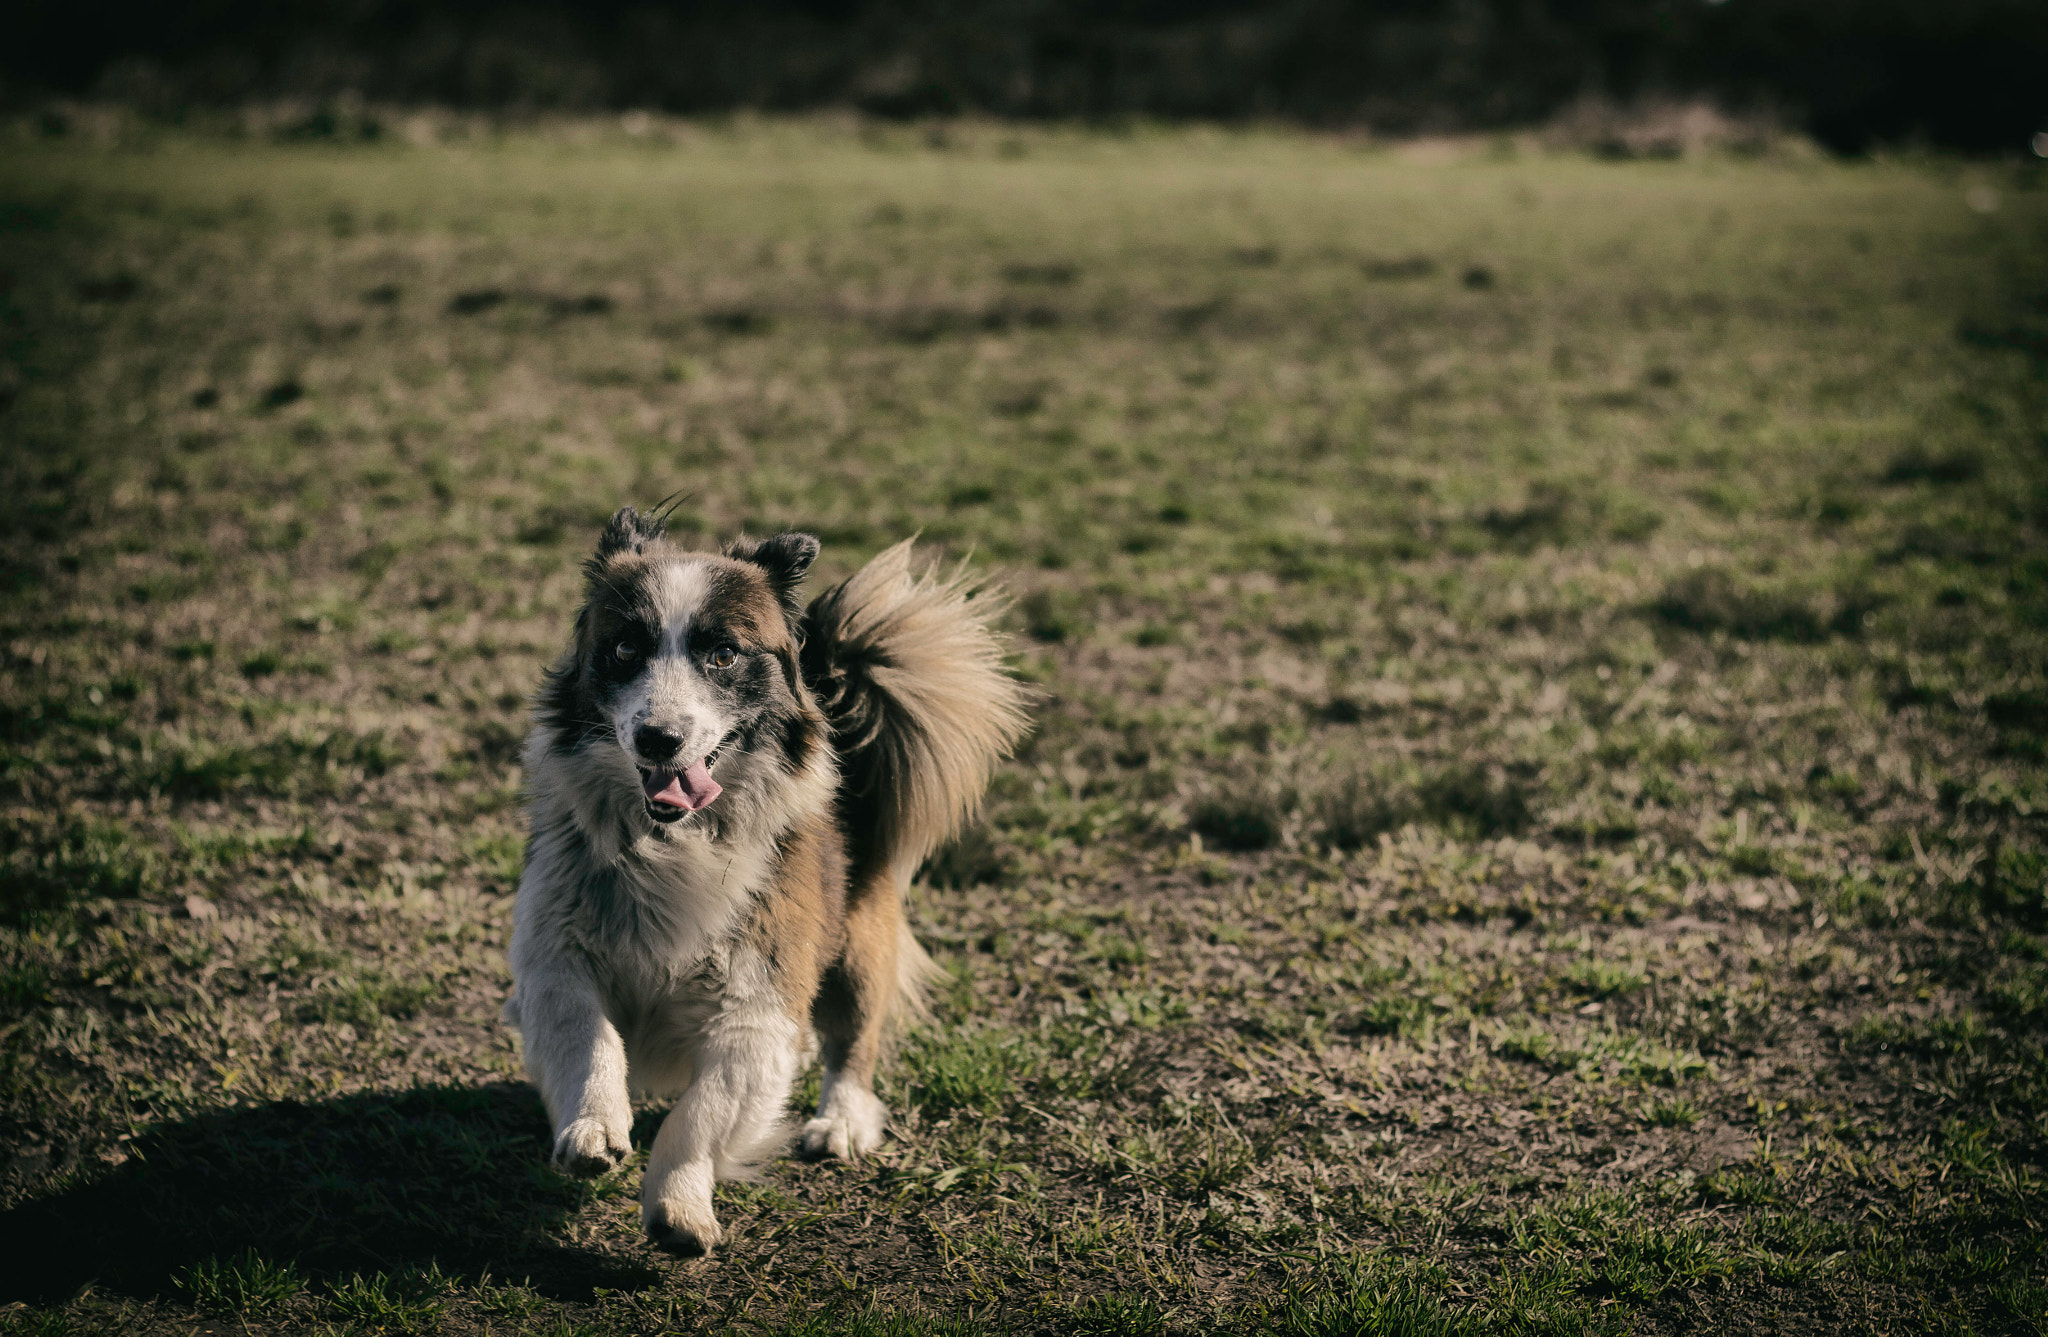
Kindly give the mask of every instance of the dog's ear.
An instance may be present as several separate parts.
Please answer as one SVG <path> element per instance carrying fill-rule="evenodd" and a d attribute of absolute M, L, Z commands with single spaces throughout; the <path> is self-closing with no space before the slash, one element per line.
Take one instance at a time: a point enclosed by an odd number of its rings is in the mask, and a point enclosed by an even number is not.
<path fill-rule="evenodd" d="M 765 572 L 787 615 L 793 619 L 801 612 L 797 597 L 798 587 L 821 549 L 820 540 L 813 535 L 799 532 L 784 532 L 760 540 L 738 539 L 727 547 L 726 556 L 758 566 Z"/>
<path fill-rule="evenodd" d="M 643 517 L 631 506 L 616 511 L 601 534 L 595 557 L 601 562 L 623 552 L 639 552 L 647 541 L 661 536 L 664 526 L 659 518 Z"/>

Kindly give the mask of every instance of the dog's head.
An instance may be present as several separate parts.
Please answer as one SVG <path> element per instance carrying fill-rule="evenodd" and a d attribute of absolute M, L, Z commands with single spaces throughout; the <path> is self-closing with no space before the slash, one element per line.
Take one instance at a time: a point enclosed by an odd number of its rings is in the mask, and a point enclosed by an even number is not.
<path fill-rule="evenodd" d="M 713 804 L 722 794 L 720 762 L 737 754 L 777 750 L 784 765 L 798 729 L 811 716 L 798 668 L 795 628 L 798 586 L 819 550 L 819 540 L 801 532 L 733 542 L 722 555 L 680 549 L 664 539 L 662 522 L 624 507 L 612 517 L 585 568 L 587 589 L 571 654 L 553 672 L 542 702 L 542 718 L 554 717 L 559 735 L 574 734 L 574 747 L 617 746 L 638 774 L 647 816 L 661 824 L 676 822 Z"/>

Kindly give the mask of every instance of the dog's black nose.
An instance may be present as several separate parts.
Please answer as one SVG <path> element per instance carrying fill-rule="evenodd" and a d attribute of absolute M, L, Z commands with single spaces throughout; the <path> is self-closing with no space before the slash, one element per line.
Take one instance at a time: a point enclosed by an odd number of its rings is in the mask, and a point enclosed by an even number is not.
<path fill-rule="evenodd" d="M 633 743 L 636 751 L 643 760 L 659 763 L 672 759 L 681 747 L 683 739 L 680 734 L 670 730 L 649 725 L 638 728 L 633 735 Z"/>

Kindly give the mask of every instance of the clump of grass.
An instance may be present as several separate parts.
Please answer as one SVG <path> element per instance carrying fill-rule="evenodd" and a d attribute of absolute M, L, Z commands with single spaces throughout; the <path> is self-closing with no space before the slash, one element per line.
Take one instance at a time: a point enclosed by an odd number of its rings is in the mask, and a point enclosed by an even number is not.
<path fill-rule="evenodd" d="M 348 958 L 313 935 L 304 931 L 288 930 L 277 937 L 260 961 L 260 970 L 285 977 L 300 977 L 311 976 L 343 965 Z"/>
<path fill-rule="evenodd" d="M 927 1028 L 903 1051 L 903 1060 L 910 1077 L 911 1100 L 935 1117 L 958 1111 L 996 1113 L 1009 1098 L 1022 1065 L 1021 1039 L 991 1026 L 943 1031 Z"/>
<path fill-rule="evenodd" d="M 1168 624 L 1155 622 L 1144 625 L 1131 635 L 1133 644 L 1141 648 L 1160 648 L 1178 645 L 1182 638 L 1179 629 Z"/>
<path fill-rule="evenodd" d="M 0 1015 L 17 1014 L 47 1001 L 50 992 L 51 980 L 47 969 L 34 961 L 0 969 Z"/>
<path fill-rule="evenodd" d="M 1663 524 L 1663 515 L 1645 504 L 1584 483 L 1571 483 L 1545 479 L 1532 484 L 1520 505 L 1486 509 L 1477 521 L 1498 549 L 1526 554 L 1545 546 L 1562 547 L 1608 538 L 1632 543 L 1653 535 Z"/>
<path fill-rule="evenodd" d="M 871 1304 L 852 1314 L 840 1308 L 830 1308 L 790 1319 L 779 1329 L 786 1337 L 982 1337 L 988 1330 L 987 1325 L 970 1318 L 945 1317 L 919 1311 L 885 1310 Z"/>
<path fill-rule="evenodd" d="M 1595 959 L 1587 959 L 1572 963 L 1559 976 L 1569 988 L 1578 993 L 1602 1000 L 1631 993 L 1647 985 L 1647 978 L 1635 968 L 1625 964 Z"/>
<path fill-rule="evenodd" d="M 477 1308 L 487 1314 L 521 1323 L 532 1318 L 546 1307 L 547 1301 L 533 1288 L 530 1279 L 514 1286 L 480 1286 L 475 1293 L 474 1300 Z"/>
<path fill-rule="evenodd" d="M 487 719 L 471 723 L 465 731 L 469 750 L 480 762 L 495 769 L 517 765 L 521 759 L 525 742 L 525 732 L 511 722 L 499 719 Z"/>
<path fill-rule="evenodd" d="M 2029 964 L 2018 968 L 2007 978 L 1993 985 L 1986 993 L 1987 1002 L 1993 1011 L 2010 1024 L 2031 1026 L 2048 1017 L 2048 970 L 2037 964 Z"/>
<path fill-rule="evenodd" d="M 610 514 L 610 506 L 593 502 L 579 504 L 554 503 L 542 506 L 516 527 L 513 536 L 518 543 L 536 546 L 551 546 L 570 541 L 584 543 L 604 525 Z"/>
<path fill-rule="evenodd" d="M 143 776 L 150 786 L 176 799 L 216 799 L 242 788 L 281 788 L 296 770 L 288 750 L 274 747 L 221 745 L 194 739 L 169 743 L 157 749 L 154 768 Z"/>
<path fill-rule="evenodd" d="M 12 822 L 0 823 L 0 923 L 25 925 L 76 903 L 99 898 L 134 899 L 153 894 L 162 884 L 161 862 L 152 850 L 133 839 L 122 825 L 105 821 L 72 819 L 54 827 Z"/>
<path fill-rule="evenodd" d="M 1348 1260 L 1288 1292 L 1258 1313 L 1257 1331 L 1279 1337 L 1351 1337 L 1355 1334 L 1397 1334 L 1401 1337 L 1450 1337 L 1474 1328 L 1441 1298 L 1448 1278 L 1436 1269 L 1407 1260 L 1369 1255 Z"/>
<path fill-rule="evenodd" d="M 212 1256 L 174 1276 L 174 1285 L 198 1310 L 228 1316 L 260 1315 L 276 1310 L 303 1290 L 305 1283 L 293 1263 L 273 1263 L 251 1247 L 227 1259 Z"/>
<path fill-rule="evenodd" d="M 1253 851 L 1269 849 L 1279 844 L 1285 831 L 1292 806 L 1290 794 L 1261 782 L 1253 782 L 1244 787 L 1215 792 L 1196 801 L 1189 809 L 1189 823 L 1212 847 L 1233 851 Z"/>
<path fill-rule="evenodd" d="M 1415 811 L 1400 792 L 1384 782 L 1382 778 L 1360 771 L 1339 779 L 1315 798 L 1316 832 L 1325 843 L 1340 849 L 1357 849 L 1370 844 L 1383 832 L 1395 830 L 1412 817 Z"/>
<path fill-rule="evenodd" d="M 1700 1122 L 1705 1113 L 1697 1103 L 1688 1098 L 1679 1097 L 1654 1103 L 1645 1112 L 1646 1121 L 1656 1127 L 1689 1128 Z"/>
<path fill-rule="evenodd" d="M 290 735 L 249 744 L 231 744 L 190 737 L 170 737 L 160 740 L 138 778 L 145 787 L 178 799 L 218 799 L 249 790 L 290 793 L 338 791 L 358 777 L 383 775 L 405 755 L 380 732 L 358 734 L 342 728 L 309 735 Z"/>
<path fill-rule="evenodd" d="M 80 1327 L 72 1314 L 59 1307 L 14 1306 L 4 1317 L 0 1317 L 0 1333 L 7 1337 L 76 1337 L 88 1330 Z"/>
<path fill-rule="evenodd" d="M 1376 281 L 1392 281 L 1407 280 L 1428 277 L 1437 271 L 1438 263 L 1428 255 L 1416 254 L 1394 258 L 1371 258 L 1361 262 L 1361 268 L 1367 278 Z"/>
<path fill-rule="evenodd" d="M 1769 1206 L 1779 1201 L 1781 1196 L 1776 1177 L 1766 1169 L 1745 1169 L 1738 1167 L 1724 1167 L 1708 1175 L 1700 1181 L 1700 1192 L 1708 1203 L 1724 1203 L 1749 1207 Z"/>
<path fill-rule="evenodd" d="M 1132 967 L 1144 964 L 1149 955 L 1142 941 L 1122 933 L 1098 932 L 1092 936 L 1088 944 L 1088 954 L 1093 958 L 1113 967 Z"/>
<path fill-rule="evenodd" d="M 338 1318 L 372 1331 L 406 1335 L 427 1334 L 439 1329 L 446 1306 L 442 1297 L 451 1286 L 434 1263 L 424 1268 L 407 1268 L 394 1275 L 379 1272 L 368 1276 L 356 1274 L 332 1288 L 325 1300 L 325 1307 Z"/>
<path fill-rule="evenodd" d="M 2032 923 L 2048 922 L 2048 854 L 2015 843 L 1998 842 L 1973 885 L 1981 904 L 1988 913 L 2005 916 Z"/>
<path fill-rule="evenodd" d="M 504 888 L 516 886 L 523 872 L 526 849 L 526 841 L 517 832 L 502 832 L 481 838 L 471 847 L 470 854 L 476 868 Z"/>
<path fill-rule="evenodd" d="M 1499 545 L 1511 551 L 1529 552 L 1544 544 L 1564 546 L 1581 536 L 1587 527 L 1588 510 L 1583 500 L 1574 490 L 1547 480 L 1540 480 L 1532 486 L 1526 499 L 1520 506 L 1490 509 L 1483 514 L 1479 522 Z"/>
<path fill-rule="evenodd" d="M 1709 1229 L 1690 1225 L 1671 1226 L 1631 1225 L 1608 1240 L 1605 1255 L 1594 1268 L 1595 1276 L 1613 1294 L 1646 1301 L 1670 1289 L 1690 1289 L 1734 1274 L 1740 1261 Z"/>
<path fill-rule="evenodd" d="M 1653 606 L 1658 617 L 1675 626 L 1698 632 L 1720 631 L 1745 639 L 1811 642 L 1825 638 L 1828 624 L 1807 600 L 1786 592 L 1761 589 L 1742 582 L 1726 570 L 1706 568 L 1679 577 L 1668 584 Z"/>
<path fill-rule="evenodd" d="M 1061 643 L 1077 638 L 1081 630 L 1081 622 L 1075 609 L 1058 593 L 1050 589 L 1040 589 L 1031 592 L 1019 600 L 1016 606 L 1027 634 L 1035 640 L 1048 643 Z"/>
<path fill-rule="evenodd" d="M 1562 1037 L 1536 1024 L 1507 1028 L 1497 1035 L 1493 1047 L 1496 1052 L 1558 1070 L 1572 1072 L 1582 1081 L 1646 1082 L 1668 1086 L 1707 1074 L 1709 1065 L 1698 1053 L 1669 1046 L 1634 1032 L 1608 1029 Z"/>
<path fill-rule="evenodd" d="M 1196 1200 L 1205 1200 L 1210 1193 L 1228 1189 L 1247 1178 L 1273 1148 L 1261 1145 L 1218 1111 L 1197 1111 L 1170 1134 L 1154 1179 L 1168 1190 Z"/>
<path fill-rule="evenodd" d="M 1434 1009 L 1423 999 L 1407 994 L 1390 994 L 1370 1001 L 1361 1010 L 1351 1028 L 1365 1034 L 1390 1035 L 1405 1039 L 1425 1037 L 1435 1017 Z"/>
<path fill-rule="evenodd" d="M 1533 817 L 1529 788 L 1501 768 L 1477 763 L 1452 763 L 1418 771 L 1390 774 L 1358 769 L 1329 780 L 1309 801 L 1316 833 L 1323 842 L 1339 849 L 1355 849 L 1369 844 L 1381 834 L 1411 824 L 1434 826 L 1457 838 L 1484 839 L 1526 830 Z"/>
<path fill-rule="evenodd" d="M 383 655 L 395 655 L 402 654 L 416 647 L 421 643 L 418 638 L 401 629 L 392 628 L 381 631 L 373 637 L 370 644 L 373 652 Z"/>
<path fill-rule="evenodd" d="M 97 693 L 84 694 L 84 701 L 66 692 L 55 692 L 0 712 L 0 744 L 32 744 L 51 734 L 72 729 L 95 732 L 106 732 L 119 728 L 125 718 L 118 709 L 103 708 Z"/>
<path fill-rule="evenodd" d="M 1561 1049 L 1556 1039 L 1549 1031 L 1537 1026 L 1532 1025 L 1505 1032 L 1498 1037 L 1494 1045 L 1495 1052 L 1538 1063 L 1548 1063 Z"/>
<path fill-rule="evenodd" d="M 965 829 L 951 841 L 933 853 L 923 867 L 923 877 L 931 885 L 948 888 L 963 888 L 1001 883 L 1013 875 L 1015 868 L 1012 852 L 986 823 L 977 823 Z"/>
<path fill-rule="evenodd" d="M 1418 813 L 1453 834 L 1478 838 L 1488 838 L 1525 830 L 1532 818 L 1527 790 L 1498 769 L 1475 763 L 1453 764 L 1426 774 L 1414 789 Z"/>
<path fill-rule="evenodd" d="M 1113 1293 L 1093 1297 L 1074 1303 L 1054 1306 L 1051 1313 L 1059 1331 L 1078 1337 L 1159 1337 L 1168 1330 L 1168 1315 L 1152 1297 L 1126 1293 Z"/>
<path fill-rule="evenodd" d="M 1982 453 L 1974 448 L 1960 448 L 1938 451 L 1916 444 L 1894 455 L 1885 469 L 1883 480 L 1893 485 L 1919 482 L 1954 484 L 1974 481 L 1982 476 L 1986 465 Z"/>
<path fill-rule="evenodd" d="M 2008 1273 L 1991 1286 L 1988 1292 L 1997 1313 L 2019 1325 L 2030 1325 L 2035 1333 L 2048 1332 L 2048 1301 L 2048 1280 L 2015 1270 Z M 2025 1331 L 2024 1327 L 2015 1327 L 2016 1331 Z"/>
<path fill-rule="evenodd" d="M 379 971 L 369 971 L 357 976 L 342 978 L 299 1006 L 298 1016 L 301 1021 L 351 1025 L 361 1028 L 374 1028 L 389 1019 L 411 1017 L 441 993 L 440 983 L 430 980 L 401 980 Z"/>
<path fill-rule="evenodd" d="M 1516 1248 L 1531 1252 L 1575 1252 L 1583 1259 L 1574 1269 L 1581 1285 L 1641 1302 L 1673 1289 L 1687 1289 L 1733 1275 L 1740 1263 L 1737 1254 L 1707 1228 L 1686 1224 L 1668 1226 L 1644 1220 L 1640 1201 L 1614 1194 L 1590 1193 L 1557 1200 L 1513 1219 L 1509 1231 Z"/>
<path fill-rule="evenodd" d="M 1726 847 L 1722 852 L 1732 871 L 1751 876 L 1765 876 L 1780 871 L 1780 857 L 1777 852 L 1766 847 L 1750 844 L 1739 844 Z"/>
<path fill-rule="evenodd" d="M 1844 1042 L 1854 1048 L 1915 1054 L 1948 1054 L 1979 1048 L 1989 1039 L 1989 1031 L 1982 1017 L 1971 1011 L 1919 1020 L 1892 1014 L 1873 1014 L 1857 1019 L 1844 1034 Z"/>

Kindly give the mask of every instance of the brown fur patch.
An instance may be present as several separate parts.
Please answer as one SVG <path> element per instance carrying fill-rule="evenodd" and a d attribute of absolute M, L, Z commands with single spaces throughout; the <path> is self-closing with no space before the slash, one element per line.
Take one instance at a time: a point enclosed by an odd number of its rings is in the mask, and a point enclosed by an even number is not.
<path fill-rule="evenodd" d="M 747 929 L 750 941 L 768 960 L 788 1015 L 800 1025 L 806 1022 L 824 969 L 843 930 L 845 892 L 843 851 L 839 834 L 827 820 L 814 819 L 791 830 L 782 840 L 772 890 L 762 898 Z"/>
<path fill-rule="evenodd" d="M 871 1079 L 880 1056 L 888 1022 L 898 998 L 898 956 L 903 916 L 901 887 L 887 867 L 872 869 L 850 888 L 840 952 L 819 992 L 811 1014 L 829 1067 L 840 1069 L 850 1078 L 864 1085 Z"/>
<path fill-rule="evenodd" d="M 717 629 L 731 635 L 736 644 L 749 649 L 793 652 L 794 643 L 780 603 L 761 568 L 727 558 L 700 554 L 699 559 L 710 568 L 709 592 L 697 615 L 697 622 L 708 630 Z"/>
<path fill-rule="evenodd" d="M 657 626 L 660 617 L 653 588 L 661 569 L 675 563 L 699 565 L 707 571 L 707 594 L 692 620 L 703 627 L 730 635 L 736 644 L 751 650 L 794 650 L 794 641 L 776 593 L 761 568 L 715 554 L 678 549 L 658 539 L 590 564 L 587 632 L 598 636 L 629 620 Z"/>

